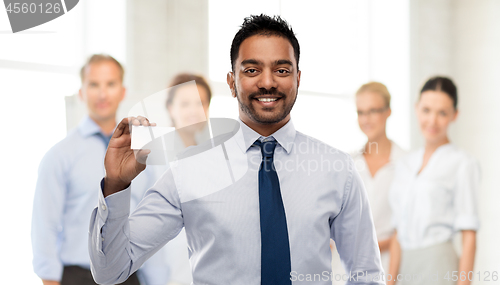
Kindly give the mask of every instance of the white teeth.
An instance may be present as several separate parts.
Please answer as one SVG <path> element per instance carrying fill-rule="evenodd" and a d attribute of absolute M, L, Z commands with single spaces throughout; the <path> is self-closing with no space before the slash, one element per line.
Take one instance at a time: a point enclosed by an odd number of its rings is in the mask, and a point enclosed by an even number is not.
<path fill-rule="evenodd" d="M 264 102 L 272 102 L 277 100 L 277 98 L 258 98 L 259 101 Z"/>

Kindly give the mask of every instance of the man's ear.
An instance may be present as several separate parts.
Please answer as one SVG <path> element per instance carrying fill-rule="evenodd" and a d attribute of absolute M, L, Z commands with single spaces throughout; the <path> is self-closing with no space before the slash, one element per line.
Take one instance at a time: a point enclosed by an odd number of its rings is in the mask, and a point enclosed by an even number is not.
<path fill-rule="evenodd" d="M 230 71 L 227 75 L 227 83 L 231 91 L 231 94 L 233 98 L 236 98 L 235 87 L 235 82 L 234 73 Z"/>
<path fill-rule="evenodd" d="M 297 76 L 297 88 L 299 88 L 300 84 L 301 71 L 299 70 L 298 69 Z"/>
<path fill-rule="evenodd" d="M 120 102 L 124 100 L 122 99 L 124 99 L 126 95 L 126 91 L 127 91 L 125 87 L 122 87 L 122 92 Z"/>

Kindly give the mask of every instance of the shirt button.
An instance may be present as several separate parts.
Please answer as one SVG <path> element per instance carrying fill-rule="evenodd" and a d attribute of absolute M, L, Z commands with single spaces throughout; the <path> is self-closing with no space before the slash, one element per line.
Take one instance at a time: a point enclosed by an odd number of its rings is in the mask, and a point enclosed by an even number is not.
<path fill-rule="evenodd" d="M 105 204 L 104 205 L 103 203 L 101 207 L 103 211 L 106 211 L 107 208 Z"/>

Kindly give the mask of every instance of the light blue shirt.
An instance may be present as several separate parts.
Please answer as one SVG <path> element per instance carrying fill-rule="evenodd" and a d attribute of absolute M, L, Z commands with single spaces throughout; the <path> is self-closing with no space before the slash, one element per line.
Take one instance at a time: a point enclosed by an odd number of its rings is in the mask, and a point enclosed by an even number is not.
<path fill-rule="evenodd" d="M 156 251 L 185 228 L 189 249 L 194 284 L 260 284 L 261 248 L 258 182 L 258 171 L 262 159 L 260 148 L 251 145 L 261 136 L 239 120 L 241 127 L 232 137 L 203 152 L 177 160 L 170 167 L 147 193 L 136 210 L 129 216 L 130 187 L 105 198 L 99 191 L 99 205 L 93 212 L 90 224 L 89 247 L 92 262 L 91 269 L 97 281 L 105 284 L 122 282 Z M 379 251 L 366 192 L 350 156 L 313 138 L 296 131 L 291 120 L 272 135 L 278 142 L 274 156 L 274 162 L 278 174 L 288 227 L 291 255 L 291 279 L 294 284 L 332 284 L 330 238 L 334 239 L 346 271 L 360 276 L 350 279 L 346 284 L 384 284 Z"/>
<path fill-rule="evenodd" d="M 103 162 L 109 137 L 103 135 L 98 125 L 88 117 L 85 117 L 75 130 L 71 131 L 65 138 L 50 149 L 40 163 L 34 201 L 32 221 L 32 234 L 33 264 L 35 273 L 41 278 L 47 280 L 61 280 L 64 265 L 75 265 L 90 269 L 90 262 L 88 250 L 88 224 L 90 215 L 97 202 L 97 193 L 100 192 L 99 182 L 104 174 L 104 166 Z M 147 284 L 165 284 L 168 277 L 168 270 L 162 257 L 154 257 L 139 271 Z M 133 190 L 132 200 L 130 204 L 131 209 L 135 208 L 142 197 L 145 189 L 153 184 L 155 178 L 149 170 L 136 177 L 132 184 Z"/>

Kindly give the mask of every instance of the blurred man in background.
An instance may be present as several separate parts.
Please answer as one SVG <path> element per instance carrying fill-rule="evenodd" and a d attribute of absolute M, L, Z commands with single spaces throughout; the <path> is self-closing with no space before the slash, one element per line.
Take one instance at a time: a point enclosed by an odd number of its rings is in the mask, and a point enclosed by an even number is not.
<path fill-rule="evenodd" d="M 126 90 L 123 84 L 124 69 L 120 63 L 110 55 L 92 55 L 82 68 L 80 73 L 82 85 L 78 95 L 86 105 L 88 113 L 74 130 L 47 152 L 40 164 L 34 200 L 32 223 L 33 270 L 42 280 L 44 285 L 87 284 L 95 284 L 90 271 L 90 260 L 87 247 L 89 214 L 96 205 L 96 196 L 99 190 L 99 182 L 104 174 L 103 160 L 111 136 L 116 126 L 116 115 L 120 102 L 124 99 Z M 162 285 L 167 282 L 169 272 L 164 260 L 159 254 L 137 271 L 139 275 L 133 274 L 124 284 L 141 284 L 139 280 L 146 284 Z M 131 209 L 134 209 L 142 197 L 145 190 L 151 186 L 155 179 L 150 171 L 134 180 L 132 187 L 137 188 L 133 195 Z"/>

